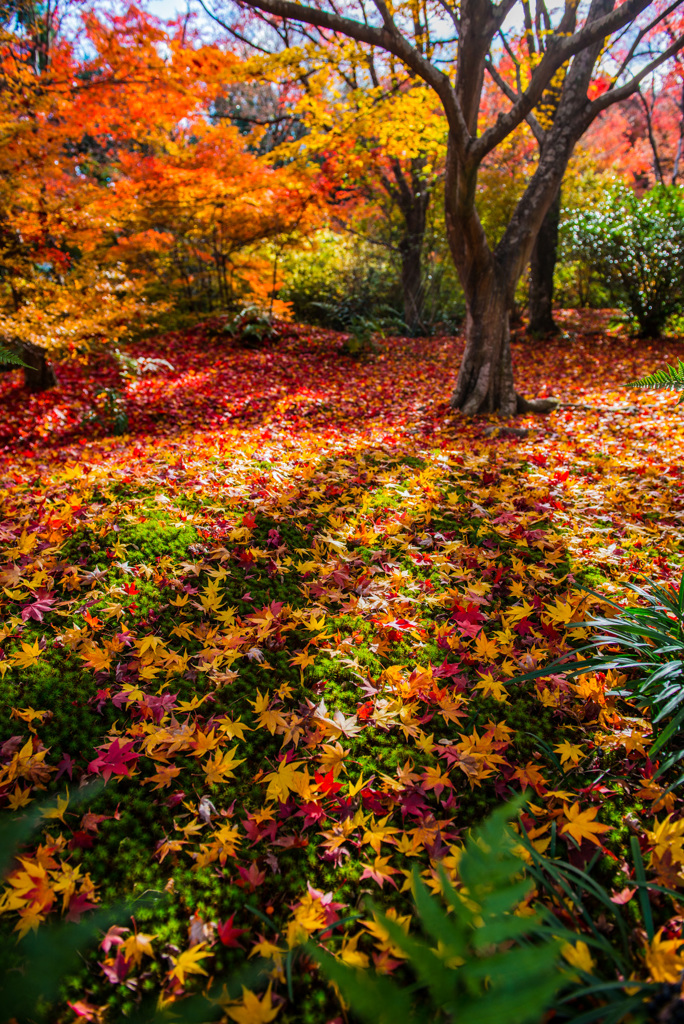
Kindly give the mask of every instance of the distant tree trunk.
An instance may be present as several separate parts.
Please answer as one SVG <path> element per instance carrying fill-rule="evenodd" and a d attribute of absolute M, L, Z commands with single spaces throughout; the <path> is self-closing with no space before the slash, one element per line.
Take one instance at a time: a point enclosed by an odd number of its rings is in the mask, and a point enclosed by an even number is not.
<path fill-rule="evenodd" d="M 413 232 L 407 230 L 399 245 L 401 256 L 401 280 L 402 286 L 405 322 L 410 335 L 418 335 L 424 332 L 423 312 L 424 302 L 424 289 L 422 277 L 421 257 L 425 228 L 425 208 L 419 211 L 422 215 L 422 224 Z"/>
<path fill-rule="evenodd" d="M 54 369 L 48 361 L 45 350 L 37 346 L 22 343 L 21 358 L 25 364 L 24 371 L 24 380 L 26 389 L 34 393 L 44 391 L 57 385 L 57 379 Z"/>
<path fill-rule="evenodd" d="M 424 315 L 425 290 L 423 285 L 421 259 L 425 233 L 430 195 L 428 183 L 425 179 L 424 168 L 425 162 L 422 157 L 414 157 L 407 168 L 402 168 L 400 161 L 395 159 L 390 162 L 393 180 L 383 174 L 382 179 L 384 188 L 398 205 L 404 222 L 404 230 L 399 246 L 401 257 L 401 279 L 405 321 L 408 332 L 415 336 L 425 332 Z"/>
<path fill-rule="evenodd" d="M 558 328 L 553 317 L 554 272 L 557 259 L 558 240 L 561 202 L 560 189 L 541 225 L 533 251 L 530 264 L 529 311 L 528 333 L 534 337 L 547 337 L 558 333 Z"/>

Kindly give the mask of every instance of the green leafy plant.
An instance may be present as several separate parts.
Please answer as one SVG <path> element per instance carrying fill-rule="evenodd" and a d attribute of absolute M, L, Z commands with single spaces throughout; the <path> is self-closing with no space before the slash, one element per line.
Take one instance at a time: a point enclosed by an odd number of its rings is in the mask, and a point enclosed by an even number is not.
<path fill-rule="evenodd" d="M 407 935 L 396 921 L 375 910 L 376 919 L 387 932 L 393 945 L 405 956 L 408 970 L 415 979 L 407 984 L 370 971 L 358 971 L 320 950 L 313 951 L 324 973 L 337 984 L 343 996 L 362 1020 L 371 1022 L 399 1020 L 415 1023 L 455 1020 L 476 1021 L 480 1024 L 522 1024 L 539 1020 L 568 979 L 558 969 L 561 945 L 539 916 L 516 916 L 515 911 L 534 885 L 515 849 L 519 840 L 506 825 L 521 805 L 520 799 L 495 811 L 467 842 L 458 869 L 463 889 L 458 893 L 441 870 L 440 879 L 445 903 L 431 896 L 415 870 L 412 884 L 422 935 Z"/>
<path fill-rule="evenodd" d="M 116 347 L 113 351 L 113 355 L 118 365 L 121 376 L 125 379 L 138 378 L 145 375 L 157 373 L 163 370 L 173 371 L 174 367 L 167 359 L 143 356 L 139 357 L 134 357 Z"/>
<path fill-rule="evenodd" d="M 667 746 L 679 731 L 684 720 L 684 576 L 678 587 L 647 581 L 647 588 L 629 584 L 628 588 L 642 601 L 640 606 L 624 608 L 605 597 L 601 599 L 615 610 L 615 617 L 597 616 L 584 623 L 570 623 L 571 627 L 582 627 L 591 629 L 590 641 L 578 649 L 578 655 L 591 654 L 568 674 L 575 676 L 588 671 L 607 672 L 612 670 L 625 677 L 615 695 L 629 698 L 641 709 L 649 711 L 656 738 L 650 749 L 651 757 Z"/>
<path fill-rule="evenodd" d="M 619 184 L 608 190 L 602 201 L 589 208 L 573 212 L 563 225 L 566 252 L 570 259 L 582 260 L 604 278 L 615 299 L 627 309 L 637 322 L 640 334 L 645 337 L 658 337 L 669 317 L 681 309 L 684 296 L 684 192 L 680 187 L 657 185 L 640 197 L 626 186 Z"/>
<path fill-rule="evenodd" d="M 450 1021 L 495 1024 L 504 1019 L 508 1024 L 538 1024 L 550 1009 L 558 1022 L 617 1024 L 627 1019 L 641 1021 L 661 995 L 662 985 L 624 980 L 632 973 L 631 929 L 622 906 L 614 904 L 607 889 L 590 874 L 598 855 L 585 871 L 556 857 L 555 830 L 552 857 L 539 853 L 525 835 L 515 835 L 507 824 L 524 803 L 521 797 L 496 810 L 468 839 L 458 866 L 461 890 L 453 888 L 442 869 L 439 873 L 443 899 L 430 894 L 415 870 L 412 885 L 421 934 L 407 934 L 396 921 L 374 909 L 375 919 L 386 931 L 396 951 L 406 959 L 405 981 L 368 971 L 357 970 L 310 944 L 309 950 L 361 1020 L 374 1023 L 401 1019 L 416 1024 Z M 646 934 L 652 940 L 654 927 L 638 841 L 634 840 L 632 850 Z M 544 901 L 544 914 L 515 913 L 534 885 Z M 600 914 L 610 922 L 610 938 L 596 922 Z M 603 965 L 596 975 L 593 954 Z M 527 863 L 520 858 L 525 848 Z"/>
<path fill-rule="evenodd" d="M 25 367 L 28 365 L 22 361 L 18 354 L 14 351 L 1 344 L 0 345 L 0 366 L 12 366 Z"/>
<path fill-rule="evenodd" d="M 242 346 L 246 348 L 257 348 L 266 342 L 276 339 L 279 334 L 271 315 L 257 306 L 245 306 L 222 326 L 222 333 L 233 338 Z"/>
<path fill-rule="evenodd" d="M 612 691 L 614 696 L 625 698 L 650 715 L 654 738 L 648 754 L 653 758 L 661 749 L 669 749 L 684 722 L 684 576 L 678 587 L 646 580 L 646 587 L 628 583 L 627 588 L 643 603 L 627 608 L 592 590 L 586 590 L 616 611 L 614 615 L 596 615 L 585 620 L 568 623 L 568 630 L 589 631 L 589 639 L 570 653 L 513 680 L 513 684 L 528 682 L 559 672 L 571 680 L 589 672 L 601 673 L 616 672 L 621 678 L 620 686 Z M 675 753 L 660 769 L 661 773 L 684 754 Z"/>
<path fill-rule="evenodd" d="M 118 436 L 125 434 L 128 430 L 129 420 L 124 394 L 116 388 L 107 387 L 98 391 L 95 397 L 95 406 L 87 420 L 100 424 L 106 431 Z"/>
<path fill-rule="evenodd" d="M 549 855 L 541 854 L 523 833 L 520 843 L 527 849 L 529 862 L 527 870 L 544 902 L 546 922 L 552 933 L 565 936 L 578 949 L 577 939 L 584 943 L 586 958 L 591 958 L 591 972 L 575 963 L 575 982 L 565 989 L 553 1003 L 554 1020 L 585 1024 L 618 1024 L 626 1020 L 651 1020 L 650 1009 L 661 997 L 664 986 L 654 983 L 621 980 L 632 975 L 634 955 L 630 942 L 633 936 L 633 924 L 628 919 L 624 906 L 614 902 L 609 891 L 592 873 L 599 860 L 600 850 L 584 869 L 557 857 L 556 831 L 553 827 Z M 649 941 L 653 939 L 655 932 L 649 894 L 651 886 L 647 887 L 642 856 L 637 838 L 632 836 L 631 848 L 635 879 L 632 884 L 637 888 L 644 930 Z M 594 955 L 601 965 L 593 964 Z"/>
<path fill-rule="evenodd" d="M 650 390 L 666 390 L 684 392 L 684 363 L 680 360 L 676 367 L 668 365 L 663 369 L 659 369 L 649 375 L 631 382 L 625 385 L 630 388 Z M 684 393 L 678 403 L 684 402 Z"/>

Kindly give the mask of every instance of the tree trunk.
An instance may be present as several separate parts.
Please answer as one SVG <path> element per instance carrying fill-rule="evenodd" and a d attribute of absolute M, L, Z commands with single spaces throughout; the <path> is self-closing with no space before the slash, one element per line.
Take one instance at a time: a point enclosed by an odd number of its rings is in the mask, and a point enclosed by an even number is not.
<path fill-rule="evenodd" d="M 408 167 L 403 167 L 398 159 L 390 160 L 391 176 L 382 175 L 381 180 L 386 192 L 399 207 L 404 223 L 403 235 L 399 245 L 401 257 L 401 278 L 405 321 L 408 332 L 415 336 L 426 332 L 423 317 L 425 293 L 422 276 L 421 257 L 425 233 L 430 194 L 425 172 L 425 159 L 421 156 L 412 158 Z"/>
<path fill-rule="evenodd" d="M 528 335 L 538 338 L 553 336 L 559 332 L 553 317 L 553 304 L 554 272 L 557 259 L 557 254 L 561 199 L 560 190 L 543 220 L 532 254 L 530 265 L 529 313 Z"/>
<path fill-rule="evenodd" d="M 423 311 L 424 297 L 424 291 L 421 268 L 421 255 L 423 239 L 423 232 L 418 235 L 407 232 L 400 244 L 401 262 L 401 280 L 402 286 L 405 322 L 409 333 L 414 336 L 424 333 Z"/>
<path fill-rule="evenodd" d="M 21 356 L 25 364 L 24 371 L 25 387 L 31 392 L 41 392 L 57 385 L 57 379 L 52 365 L 48 362 L 45 350 L 33 345 L 23 344 Z"/>
<path fill-rule="evenodd" d="M 510 318 L 514 305 L 516 284 L 530 260 L 536 236 L 546 211 L 543 200 L 551 201 L 559 189 L 562 170 L 553 166 L 540 175 L 544 190 L 531 213 L 520 203 L 505 233 L 492 252 L 473 200 L 477 181 L 477 168 L 460 163 L 450 134 L 445 175 L 445 218 L 447 239 L 463 290 L 466 304 L 466 346 L 450 406 L 465 415 L 500 413 L 503 417 L 525 412 L 548 412 L 559 404 L 555 399 L 525 400 L 516 393 L 513 376 L 510 337 Z"/>
<path fill-rule="evenodd" d="M 515 415 L 518 403 L 513 380 L 509 323 L 510 313 L 505 295 L 492 279 L 479 283 L 474 294 L 466 297 L 467 306 L 466 321 L 466 346 L 451 404 L 465 415 L 499 412 L 503 416 Z"/>

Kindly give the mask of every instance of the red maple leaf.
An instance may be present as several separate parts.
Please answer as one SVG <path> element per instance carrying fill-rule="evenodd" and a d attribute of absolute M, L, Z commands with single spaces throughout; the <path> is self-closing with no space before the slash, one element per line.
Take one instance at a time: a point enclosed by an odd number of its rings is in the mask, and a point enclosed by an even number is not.
<path fill-rule="evenodd" d="M 333 770 L 331 768 L 327 774 L 315 772 L 315 780 L 322 793 L 326 795 L 334 795 L 342 788 L 341 784 L 336 782 L 334 777 Z"/>
<path fill-rule="evenodd" d="M 110 744 L 96 748 L 102 753 L 88 764 L 88 772 L 100 774 L 107 782 L 112 775 L 130 777 L 129 762 L 133 762 L 133 767 L 140 755 L 134 750 L 135 741 L 131 740 L 123 744 L 117 737 Z"/>
<path fill-rule="evenodd" d="M 80 893 L 75 895 L 71 898 L 65 919 L 70 922 L 78 922 L 82 914 L 86 911 L 94 908 L 97 905 L 91 901 L 86 894 Z"/>
<path fill-rule="evenodd" d="M 241 866 L 237 867 L 240 875 L 240 881 L 236 882 L 241 887 L 246 888 L 250 891 L 253 891 L 265 881 L 266 873 L 258 868 L 257 864 L 253 862 L 248 869 Z"/>
<path fill-rule="evenodd" d="M 30 618 L 42 623 L 44 614 L 48 612 L 55 603 L 55 598 L 51 594 L 44 590 L 40 590 L 36 592 L 36 599 L 32 602 L 24 606 L 21 611 L 21 617 L 24 622 Z"/>
<path fill-rule="evenodd" d="M 242 948 L 241 944 L 236 940 L 243 934 L 248 930 L 235 927 L 233 923 L 235 914 L 233 914 L 223 923 L 219 921 L 217 924 L 217 934 L 222 944 L 229 948 Z"/>

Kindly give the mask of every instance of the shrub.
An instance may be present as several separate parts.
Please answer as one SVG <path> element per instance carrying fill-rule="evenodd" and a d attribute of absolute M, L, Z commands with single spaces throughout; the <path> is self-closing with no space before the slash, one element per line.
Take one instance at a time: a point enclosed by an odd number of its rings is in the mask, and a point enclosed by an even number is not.
<path fill-rule="evenodd" d="M 267 342 L 274 340 L 278 337 L 278 331 L 270 314 L 254 304 L 242 308 L 223 325 L 219 333 L 231 337 L 241 346 L 245 348 L 259 348 Z"/>
<path fill-rule="evenodd" d="M 681 309 L 684 297 L 684 192 L 680 187 L 658 185 L 640 197 L 624 185 L 615 185 L 605 193 L 603 201 L 591 208 L 573 212 L 563 224 L 566 254 L 571 259 L 579 259 L 602 275 L 615 300 L 633 316 L 643 337 L 658 337 L 670 317 Z"/>
<path fill-rule="evenodd" d="M 398 283 L 398 272 L 385 249 L 354 237 L 326 230 L 316 233 L 313 249 L 288 253 L 283 258 L 284 284 L 279 293 L 280 298 L 292 303 L 294 318 L 299 321 L 348 332 L 351 318 L 387 321 L 387 310 L 393 311 L 402 307 L 401 292 Z M 388 319 L 397 320 L 396 314 Z"/>

